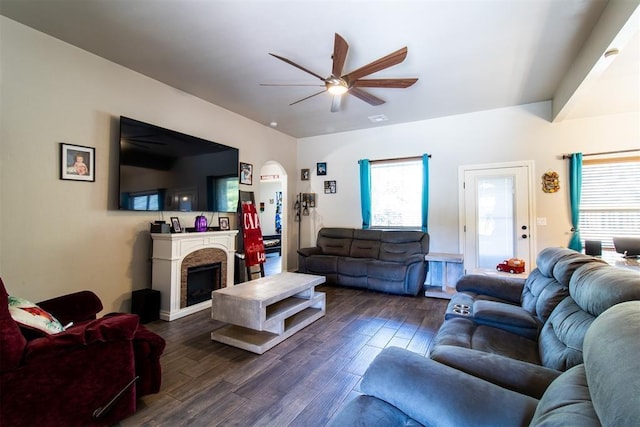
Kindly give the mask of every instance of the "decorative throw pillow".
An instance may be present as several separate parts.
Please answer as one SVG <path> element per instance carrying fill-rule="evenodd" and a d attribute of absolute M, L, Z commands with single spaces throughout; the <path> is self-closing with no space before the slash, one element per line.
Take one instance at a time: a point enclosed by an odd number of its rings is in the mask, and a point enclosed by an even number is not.
<path fill-rule="evenodd" d="M 39 330 L 48 334 L 54 334 L 64 331 L 62 324 L 53 316 L 35 304 L 25 299 L 11 296 L 8 299 L 9 311 L 13 319 L 22 326 Z"/>

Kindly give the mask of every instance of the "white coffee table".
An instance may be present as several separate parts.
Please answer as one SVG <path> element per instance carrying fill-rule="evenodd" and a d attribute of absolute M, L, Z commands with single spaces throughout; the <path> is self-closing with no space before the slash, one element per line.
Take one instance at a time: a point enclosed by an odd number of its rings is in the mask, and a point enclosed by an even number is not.
<path fill-rule="evenodd" d="M 229 324 L 212 331 L 210 339 L 256 353 L 261 354 L 283 341 L 298 331 L 325 315 L 326 308 L 325 293 L 315 292 L 315 286 L 325 283 L 326 277 L 306 274 L 285 272 L 217 290 L 212 292 L 212 319 L 224 322 Z"/>

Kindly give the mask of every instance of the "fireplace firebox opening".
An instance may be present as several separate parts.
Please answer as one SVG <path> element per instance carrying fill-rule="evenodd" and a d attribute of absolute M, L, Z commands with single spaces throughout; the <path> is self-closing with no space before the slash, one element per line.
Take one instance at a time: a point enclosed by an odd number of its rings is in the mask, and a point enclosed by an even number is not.
<path fill-rule="evenodd" d="M 186 306 L 194 305 L 211 299 L 211 291 L 221 289 L 222 285 L 221 280 L 221 262 L 208 264 L 191 267 L 187 268 L 187 285 Z"/>

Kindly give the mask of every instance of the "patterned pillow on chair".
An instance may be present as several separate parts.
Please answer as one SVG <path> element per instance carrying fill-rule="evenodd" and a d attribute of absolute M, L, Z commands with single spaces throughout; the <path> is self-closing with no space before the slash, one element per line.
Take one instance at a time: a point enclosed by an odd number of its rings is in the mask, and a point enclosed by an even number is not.
<path fill-rule="evenodd" d="M 22 326 L 38 330 L 48 334 L 55 334 L 64 331 L 62 324 L 52 315 L 33 303 L 25 299 L 11 296 L 8 296 L 9 311 L 13 319 Z"/>

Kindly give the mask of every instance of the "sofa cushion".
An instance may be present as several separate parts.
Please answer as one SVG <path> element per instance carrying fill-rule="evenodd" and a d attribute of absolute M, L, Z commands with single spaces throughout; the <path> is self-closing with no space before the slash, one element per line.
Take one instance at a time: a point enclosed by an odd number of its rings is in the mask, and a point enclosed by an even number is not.
<path fill-rule="evenodd" d="M 337 257 L 337 270 L 339 274 L 344 275 L 356 277 L 366 277 L 368 273 L 367 272 L 367 265 L 372 259 L 368 259 L 345 257 Z"/>
<path fill-rule="evenodd" d="M 326 255 L 345 256 L 349 256 L 351 245 L 353 238 L 354 229 L 338 228 L 324 228 L 319 231 L 316 245 L 322 249 L 322 253 Z"/>
<path fill-rule="evenodd" d="M 565 286 L 558 283 L 554 277 L 545 277 L 540 270 L 534 269 L 530 274 L 523 289 L 521 301 L 521 307 L 539 319 L 540 323 L 544 323 L 548 318 L 550 314 L 560 301 L 566 297 L 569 293 L 568 288 L 568 282 Z"/>
<path fill-rule="evenodd" d="M 358 426 L 363 427 L 423 427 L 423 425 L 414 420 L 399 409 L 383 400 L 371 396 L 361 395 L 348 402 L 339 413 L 334 416 L 327 425 L 327 427 L 343 427 L 350 426 L 354 427 Z"/>
<path fill-rule="evenodd" d="M 552 382 L 545 392 L 536 409 L 531 426 L 543 425 L 548 426 L 586 426 L 601 426 L 591 401 L 590 391 L 587 383 L 584 365 L 580 364 L 570 369 Z"/>
<path fill-rule="evenodd" d="M 381 244 L 380 240 L 382 232 L 377 230 L 354 230 L 354 238 L 352 242 L 349 256 L 359 258 L 371 258 L 376 259 L 378 258 Z"/>
<path fill-rule="evenodd" d="M 545 366 L 562 371 L 583 362 L 582 352 L 584 338 L 587 331 L 596 318 L 607 309 L 618 303 L 634 300 L 640 300 L 640 276 L 636 271 L 622 269 L 599 263 L 589 263 L 578 268 L 572 276 L 569 285 L 570 296 L 564 299 L 554 310 L 542 329 L 539 339 L 540 358 Z"/>
<path fill-rule="evenodd" d="M 553 310 L 569 293 L 568 289 L 570 280 L 574 272 L 583 265 L 589 263 L 605 263 L 600 260 L 565 248 L 551 247 L 541 251 L 537 258 L 538 266 L 531 273 L 525 284 L 522 294 L 521 306 L 538 318 L 541 323 L 545 323 Z"/>
<path fill-rule="evenodd" d="M 425 250 L 423 245 L 425 240 L 428 241 L 425 233 L 414 231 L 384 231 L 381 236 L 381 243 L 379 259 L 383 261 L 404 262 L 408 256 L 416 254 L 426 254 L 429 249 Z"/>
<path fill-rule="evenodd" d="M 517 306 L 494 301 L 482 300 L 478 300 L 473 303 L 472 310 L 474 320 L 478 323 L 483 325 L 501 327 L 506 330 L 526 337 L 532 339 L 536 339 L 539 331 L 540 324 L 534 316 L 522 307 Z"/>
<path fill-rule="evenodd" d="M 538 340 L 540 356 L 543 365 L 554 369 L 563 371 L 583 362 L 582 347 L 584 336 L 595 318 L 581 309 L 571 297 L 566 297 L 555 309 L 543 327 Z"/>
<path fill-rule="evenodd" d="M 337 262 L 338 264 L 338 257 L 333 255 L 317 255 L 307 259 L 306 264 L 308 271 L 320 274 L 327 273 L 334 273 L 338 271 Z"/>
<path fill-rule="evenodd" d="M 606 264 L 596 264 L 592 263 L 577 269 L 570 281 L 569 286 L 571 295 L 580 308 L 594 316 L 599 315 L 617 303 L 640 299 L 640 275 L 637 271 L 613 267 Z"/>
<path fill-rule="evenodd" d="M 608 426 L 640 426 L 640 301 L 620 303 L 606 311 L 597 319 L 587 333 L 584 345 L 584 363 L 592 401 L 601 423 Z"/>
<path fill-rule="evenodd" d="M 367 272 L 369 277 L 389 281 L 404 281 L 406 273 L 406 265 L 395 262 L 388 262 L 377 260 L 371 260 L 367 262 Z"/>
<path fill-rule="evenodd" d="M 337 260 L 338 283 L 350 287 L 367 288 L 367 265 L 368 259 L 344 257 L 338 257 Z"/>
<path fill-rule="evenodd" d="M 514 393 L 496 385 L 476 378 L 407 350 L 395 347 L 388 347 L 381 351 L 371 364 L 363 376 L 360 387 L 363 393 L 375 397 L 388 403 L 399 409 L 413 419 L 427 426 L 445 425 L 472 426 L 516 426 L 525 425 L 534 413 L 536 400 L 532 398 L 518 393 Z M 382 425 L 367 417 L 363 425 Z"/>
<path fill-rule="evenodd" d="M 476 350 L 499 355 L 526 362 L 540 365 L 537 343 L 533 340 L 496 328 L 477 324 L 469 318 L 451 318 L 443 323 L 434 339 L 433 346 L 450 345 L 465 348 L 471 348 Z"/>
<path fill-rule="evenodd" d="M 638 372 L 640 372 L 640 341 L 638 337 L 640 329 L 640 301 L 619 303 L 606 311 L 593 322 L 584 339 L 584 363 L 571 368 L 555 380 L 543 394 L 530 425 L 559 426 L 573 425 L 586 426 L 640 426 L 640 403 L 638 399 Z"/>

